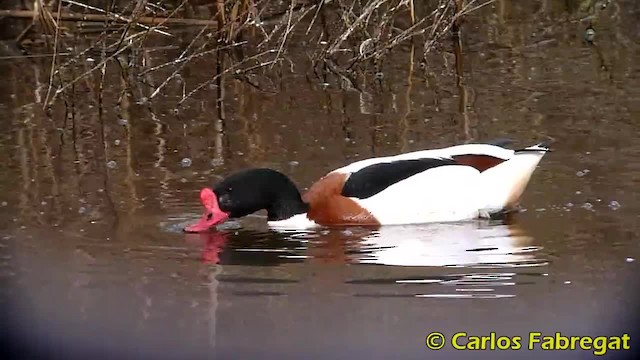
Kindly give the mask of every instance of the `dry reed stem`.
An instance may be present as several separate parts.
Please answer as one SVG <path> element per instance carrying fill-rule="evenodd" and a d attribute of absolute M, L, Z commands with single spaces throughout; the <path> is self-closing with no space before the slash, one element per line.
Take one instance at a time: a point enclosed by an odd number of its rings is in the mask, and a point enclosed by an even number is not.
<path fill-rule="evenodd" d="M 148 31 L 149 27 L 143 25 L 156 25 L 161 24 L 191 26 L 202 26 L 204 25 L 213 26 L 217 25 L 217 21 L 213 20 L 199 19 L 190 19 L 159 17 L 150 17 L 144 16 L 136 19 L 138 26 Z M 132 20 L 115 14 L 83 14 L 67 12 L 63 12 L 52 17 L 57 21 L 72 21 L 99 22 L 110 21 L 128 23 L 133 22 Z M 33 18 L 39 15 L 38 11 L 28 10 L 0 10 L 0 17 L 27 18 Z M 171 34 L 155 28 L 153 31 L 168 36 L 172 36 Z"/>
<path fill-rule="evenodd" d="M 51 90 L 53 86 L 53 81 L 55 72 L 55 68 L 57 57 L 58 42 L 59 36 L 59 31 L 60 27 L 56 25 L 56 29 L 53 48 L 53 55 L 51 65 L 49 80 L 45 101 L 43 103 L 43 109 L 48 102 L 49 98 L 51 94 Z M 57 13 L 59 15 L 61 11 L 61 2 L 58 2 L 58 6 Z"/>

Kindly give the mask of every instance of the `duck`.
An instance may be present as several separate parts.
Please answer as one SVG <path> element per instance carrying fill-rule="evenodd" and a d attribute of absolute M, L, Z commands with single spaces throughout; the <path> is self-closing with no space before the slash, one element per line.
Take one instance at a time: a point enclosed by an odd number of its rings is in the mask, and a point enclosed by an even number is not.
<path fill-rule="evenodd" d="M 511 149 L 507 146 L 513 141 L 501 139 L 490 142 L 461 144 L 448 147 L 410 152 L 392 156 L 374 157 L 354 162 L 330 172 L 314 183 L 302 195 L 292 180 L 281 172 L 266 168 L 250 168 L 233 173 L 214 185 L 200 189 L 200 201 L 205 211 L 197 222 L 186 226 L 183 230 L 189 233 L 205 232 L 230 219 L 238 219 L 266 209 L 268 227 L 283 229 L 307 229 L 321 227 L 407 225 L 414 224 L 455 222 L 494 217 L 517 210 L 524 191 L 540 161 L 550 149 L 546 142 L 523 148 Z"/>

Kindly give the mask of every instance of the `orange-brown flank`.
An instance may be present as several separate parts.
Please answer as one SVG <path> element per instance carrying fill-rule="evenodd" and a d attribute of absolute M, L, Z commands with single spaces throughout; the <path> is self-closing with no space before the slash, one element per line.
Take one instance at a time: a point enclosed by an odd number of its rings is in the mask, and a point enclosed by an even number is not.
<path fill-rule="evenodd" d="M 379 221 L 368 211 L 349 198 L 342 196 L 341 192 L 347 177 L 345 174 L 337 173 L 331 173 L 322 178 L 312 185 L 310 189 L 303 195 L 302 200 L 309 204 L 309 210 L 307 215 L 309 219 L 321 225 L 327 226 L 332 225 L 380 225 Z"/>

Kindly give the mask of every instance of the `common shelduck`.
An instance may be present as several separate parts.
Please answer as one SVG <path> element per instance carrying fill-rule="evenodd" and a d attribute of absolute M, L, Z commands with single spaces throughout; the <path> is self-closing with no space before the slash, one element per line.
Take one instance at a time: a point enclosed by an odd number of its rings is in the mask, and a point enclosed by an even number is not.
<path fill-rule="evenodd" d="M 278 171 L 261 168 L 245 170 L 231 175 L 212 187 L 200 190 L 200 199 L 205 209 L 201 220 L 183 229 L 188 232 L 202 232 L 231 218 L 239 218 L 261 210 L 267 210 L 267 219 L 269 227 L 298 229 L 322 226 L 371 225 L 375 226 L 459 221 L 490 217 L 494 214 L 506 212 L 515 208 L 537 165 L 549 148 L 543 143 L 517 150 L 505 148 L 505 143 L 497 143 L 467 144 L 438 149 L 418 151 L 394 156 L 365 159 L 330 172 L 311 186 L 303 196 L 289 178 Z"/>

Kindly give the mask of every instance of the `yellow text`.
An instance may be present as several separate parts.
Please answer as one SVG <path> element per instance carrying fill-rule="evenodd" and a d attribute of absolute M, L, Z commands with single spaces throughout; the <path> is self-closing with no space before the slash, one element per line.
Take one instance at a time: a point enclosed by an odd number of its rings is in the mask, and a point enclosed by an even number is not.
<path fill-rule="evenodd" d="M 594 355 L 599 356 L 604 355 L 609 350 L 630 350 L 629 344 L 630 338 L 628 334 L 624 334 L 620 336 L 599 336 L 595 337 L 583 336 L 563 336 L 560 332 L 556 332 L 553 336 L 546 336 L 539 332 L 530 332 L 528 342 L 528 349 L 531 350 L 538 348 L 544 350 L 575 350 L 579 349 L 592 351 Z"/>

